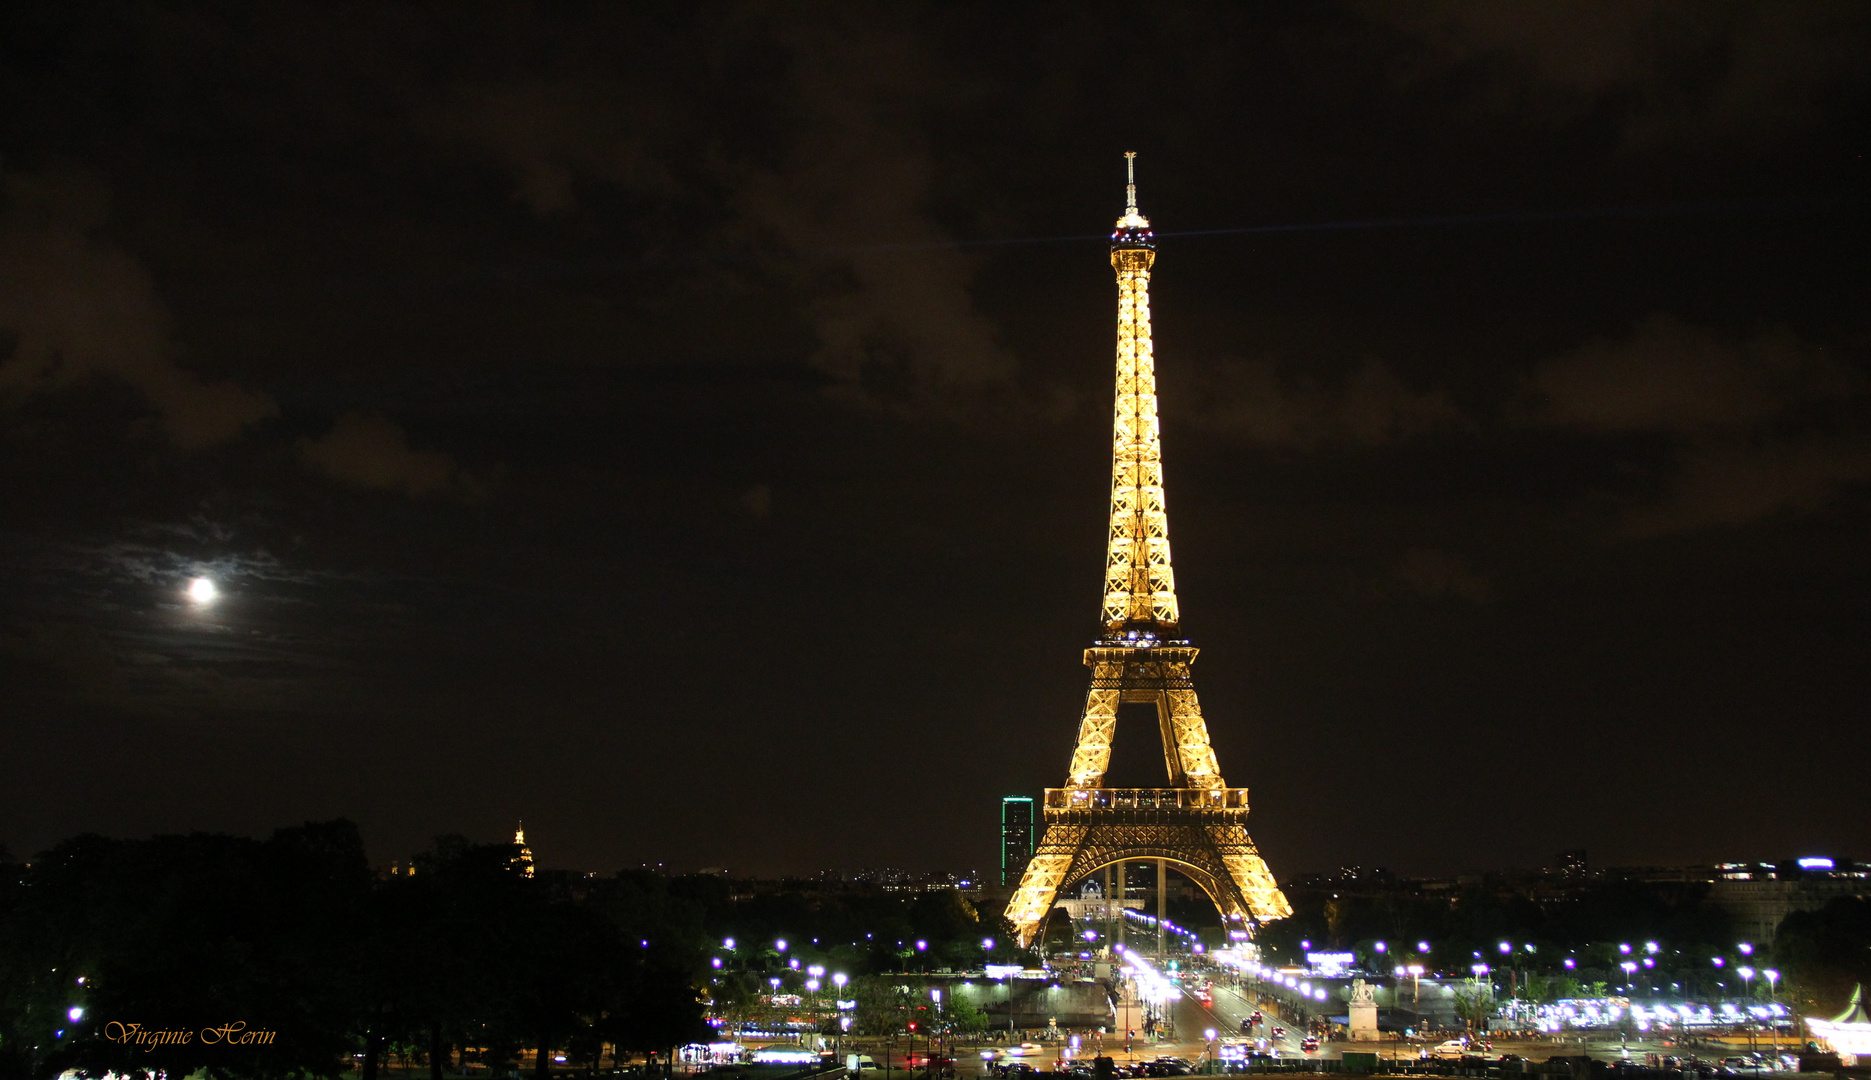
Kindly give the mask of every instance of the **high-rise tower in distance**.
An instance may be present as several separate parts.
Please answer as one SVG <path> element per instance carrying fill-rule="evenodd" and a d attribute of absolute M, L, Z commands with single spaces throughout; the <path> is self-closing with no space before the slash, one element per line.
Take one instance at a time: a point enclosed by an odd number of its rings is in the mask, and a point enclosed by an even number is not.
<path fill-rule="evenodd" d="M 1197 651 L 1183 635 L 1170 553 L 1149 305 L 1149 282 L 1156 255 L 1153 230 L 1137 206 L 1133 152 L 1129 154 L 1126 209 L 1111 234 L 1110 259 L 1117 276 L 1118 296 L 1112 487 L 1100 638 L 1083 655 L 1093 675 L 1064 789 L 1047 789 L 1043 806 L 1045 832 L 1005 912 L 1026 946 L 1039 934 L 1061 888 L 1115 863 L 1121 876 L 1126 859 L 1148 859 L 1176 867 L 1206 891 L 1219 908 L 1225 928 L 1236 940 L 1248 938 L 1255 922 L 1285 917 L 1292 911 L 1247 833 L 1248 790 L 1225 787 L 1189 673 Z M 1104 788 L 1120 703 L 1155 704 L 1169 786 L 1149 789 Z"/>
<path fill-rule="evenodd" d="M 1034 851 L 1035 825 L 1033 799 L 1029 797 L 1008 797 L 1001 800 L 1001 884 L 1009 887 L 1018 883 Z"/>

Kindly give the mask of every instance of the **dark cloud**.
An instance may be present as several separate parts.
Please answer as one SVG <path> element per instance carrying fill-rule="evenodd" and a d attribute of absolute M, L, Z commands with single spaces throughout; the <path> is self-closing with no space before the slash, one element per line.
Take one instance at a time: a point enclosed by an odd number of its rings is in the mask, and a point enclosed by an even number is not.
<path fill-rule="evenodd" d="M 1495 599 L 1495 591 L 1490 581 L 1471 567 L 1461 556 L 1438 550 L 1418 548 L 1407 551 L 1394 577 L 1394 585 L 1407 594 L 1430 599 L 1448 597 L 1486 605 Z"/>
<path fill-rule="evenodd" d="M 1411 83 L 1435 79 L 1458 86 L 1473 108 L 1555 126 L 1609 114 L 1629 147 L 1648 150 L 1772 145 L 1783 143 L 1839 115 L 1847 100 L 1862 93 L 1861 58 L 1871 47 L 1871 14 L 1855 3 L 1692 3 L 1585 0 L 1528 6 L 1421 0 L 1406 4 L 1370 3 L 1359 6 L 1367 17 L 1413 36 L 1423 53 L 1398 68 Z"/>
<path fill-rule="evenodd" d="M 1815 512 L 1835 503 L 1845 492 L 1871 482 L 1871 435 L 1860 432 L 1845 436 L 1809 434 L 1786 437 L 1748 436 L 1688 443 L 1674 453 L 1675 467 L 1661 502 L 1633 511 L 1625 526 L 1631 534 L 1645 536 L 1716 526 L 1748 524 L 1780 514 L 1795 515 Z"/>
<path fill-rule="evenodd" d="M 1627 338 L 1595 340 L 1536 369 L 1532 382 L 1541 399 L 1537 417 L 1543 422 L 1606 431 L 1661 430 L 1685 434 L 1719 428 L 1756 427 L 1810 404 L 1848 399 L 1863 391 L 1863 376 L 1825 349 L 1802 340 L 1785 328 L 1765 329 L 1740 338 L 1689 324 L 1669 314 L 1655 314 L 1638 323 Z"/>
<path fill-rule="evenodd" d="M 759 484 L 743 492 L 736 501 L 738 506 L 750 516 L 760 520 L 771 516 L 773 504 L 773 488 L 767 484 Z"/>
<path fill-rule="evenodd" d="M 706 99 L 691 92 L 703 61 L 687 49 L 658 47 L 654 31 L 633 41 L 596 43 L 597 70 L 506 71 L 495 81 L 473 80 L 413 93 L 409 110 L 413 128 L 426 140 L 462 148 L 514 175 L 513 198 L 540 216 L 566 215 L 580 208 L 579 191 L 605 187 L 627 191 L 643 215 L 657 215 L 665 201 L 681 197 L 681 186 L 694 164 L 686 140 L 695 138 L 697 124 L 705 121 Z"/>
<path fill-rule="evenodd" d="M 414 449 L 400 426 L 381 414 L 366 414 L 353 411 L 341 416 L 330 431 L 315 439 L 301 439 L 297 454 L 304 464 L 327 477 L 366 488 L 398 492 L 411 496 L 422 496 L 450 490 L 462 482 L 462 474 L 449 454 L 437 451 Z"/>
<path fill-rule="evenodd" d="M 733 200 L 753 228 L 803 258 L 792 264 L 794 279 L 811 292 L 807 312 L 819 344 L 811 362 L 842 380 L 859 400 L 897 400 L 941 407 L 1008 386 L 1017 364 L 972 298 L 973 256 L 944 243 L 955 238 L 933 216 L 944 171 L 929 140 L 927 111 L 955 96 L 956 73 L 933 54 L 911 18 L 876 20 L 846 8 L 843 16 L 775 26 L 774 33 L 790 59 L 789 141 L 776 167 L 747 169 Z"/>
<path fill-rule="evenodd" d="M 1734 336 L 1658 313 L 1641 321 L 1625 339 L 1598 339 L 1537 368 L 1531 379 L 1539 400 L 1534 413 L 1538 422 L 1603 433 L 1660 433 L 1672 441 L 1657 500 L 1631 511 L 1623 528 L 1639 535 L 1745 523 L 1783 512 L 1811 512 L 1827 505 L 1841 490 L 1866 479 L 1871 432 L 1862 409 L 1866 381 L 1860 369 L 1781 327 Z"/>
<path fill-rule="evenodd" d="M 1190 403 L 1194 423 L 1201 428 L 1267 444 L 1311 449 L 1326 446 L 1376 446 L 1456 423 L 1460 417 L 1446 392 L 1413 390 L 1379 359 L 1368 358 L 1332 384 L 1312 378 L 1287 378 L 1269 361 L 1220 361 L 1205 365 Z"/>
<path fill-rule="evenodd" d="M 72 167 L 57 167 L 34 173 L 9 173 L 3 176 L 5 207 L 0 216 L 0 327 L 13 336 L 12 355 L 0 363 L 0 400 L 13 402 L 105 377 L 133 386 L 155 413 L 165 434 L 179 449 L 194 450 L 228 441 L 245 428 L 278 412 L 272 398 L 229 381 L 206 378 L 177 363 L 171 317 L 145 267 L 106 238 L 110 199 L 104 181 L 93 173 Z"/>

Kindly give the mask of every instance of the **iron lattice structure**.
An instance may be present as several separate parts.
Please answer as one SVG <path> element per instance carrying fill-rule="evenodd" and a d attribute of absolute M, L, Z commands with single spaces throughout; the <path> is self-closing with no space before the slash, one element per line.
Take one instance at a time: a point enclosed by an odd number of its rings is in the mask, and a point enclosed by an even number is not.
<path fill-rule="evenodd" d="M 1248 790 L 1224 785 L 1189 670 L 1199 651 L 1182 637 L 1169 544 L 1148 295 L 1156 248 L 1149 222 L 1137 209 L 1132 153 L 1126 207 L 1112 234 L 1111 257 L 1119 289 L 1111 510 L 1102 614 L 1104 637 L 1083 654 L 1092 676 L 1065 787 L 1046 791 L 1043 836 L 1006 911 L 1024 947 L 1040 932 L 1061 888 L 1123 859 L 1162 859 L 1175 864 L 1213 898 L 1229 931 L 1248 932 L 1254 923 L 1289 916 L 1291 908 L 1247 833 Z M 1121 703 L 1155 704 L 1170 787 L 1158 789 L 1103 788 Z"/>

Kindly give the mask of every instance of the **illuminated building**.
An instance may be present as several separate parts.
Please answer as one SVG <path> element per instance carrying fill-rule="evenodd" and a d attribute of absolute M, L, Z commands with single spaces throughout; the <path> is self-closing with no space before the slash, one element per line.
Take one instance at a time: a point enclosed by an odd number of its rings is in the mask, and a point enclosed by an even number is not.
<path fill-rule="evenodd" d="M 1155 257 L 1153 232 L 1135 204 L 1134 154 L 1129 154 L 1128 206 L 1112 233 L 1110 253 L 1119 292 L 1111 507 L 1100 639 L 1083 654 L 1092 676 L 1066 787 L 1045 792 L 1043 836 L 1005 912 L 1025 945 L 1041 930 L 1062 886 L 1127 859 L 1149 859 L 1174 864 L 1209 894 L 1231 934 L 1246 937 L 1255 921 L 1286 917 L 1292 911 L 1246 831 L 1247 789 L 1226 787 L 1208 737 L 1189 671 L 1198 651 L 1183 637 L 1170 557 L 1147 286 Z M 1156 789 L 1104 789 L 1120 702 L 1155 704 L 1170 784 Z"/>
<path fill-rule="evenodd" d="M 1034 851 L 1034 825 L 1033 800 L 1029 797 L 1010 797 L 1002 799 L 1001 814 L 1001 884 L 1005 886 L 1017 885 Z"/>
<path fill-rule="evenodd" d="M 516 824 L 516 833 L 512 843 L 520 849 L 510 862 L 523 876 L 530 878 L 534 876 L 535 871 L 533 855 L 526 843 L 522 821 Z"/>

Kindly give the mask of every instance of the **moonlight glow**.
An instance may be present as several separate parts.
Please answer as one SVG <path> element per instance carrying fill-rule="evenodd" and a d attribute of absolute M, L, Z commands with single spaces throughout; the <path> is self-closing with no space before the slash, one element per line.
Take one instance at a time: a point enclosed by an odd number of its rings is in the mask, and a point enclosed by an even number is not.
<path fill-rule="evenodd" d="M 199 605 L 207 605 L 213 602 L 218 596 L 218 591 L 213 581 L 205 577 L 198 577 L 191 580 L 187 587 L 187 594 L 190 600 Z"/>

